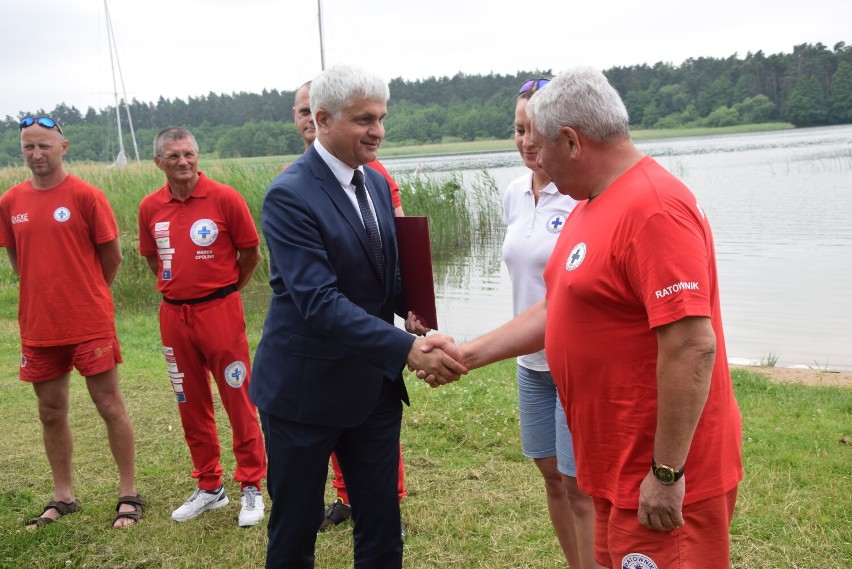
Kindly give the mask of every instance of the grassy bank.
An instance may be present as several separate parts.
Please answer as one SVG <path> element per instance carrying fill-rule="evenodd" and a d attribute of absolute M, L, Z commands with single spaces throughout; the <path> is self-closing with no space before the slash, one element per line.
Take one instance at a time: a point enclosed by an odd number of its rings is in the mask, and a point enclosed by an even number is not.
<path fill-rule="evenodd" d="M 215 566 L 234 569 L 262 567 L 265 544 L 265 527 L 237 528 L 237 503 L 181 525 L 170 521 L 170 512 L 193 490 L 189 459 L 159 346 L 155 312 L 121 315 L 118 323 L 125 361 L 121 368 L 123 392 L 136 429 L 139 487 L 150 506 L 140 526 L 123 531 L 109 530 L 115 498 L 116 478 L 101 423 L 78 376 L 72 380 L 71 414 L 74 433 L 76 493 L 83 510 L 35 533 L 25 530 L 22 523 L 52 497 L 50 472 L 44 456 L 32 389 L 17 379 L 18 341 L 14 316 L 5 313 L 0 319 L 0 416 L 4 421 L 0 456 L 0 568 L 189 568 Z M 404 550 L 406 568 L 539 568 L 563 566 L 558 546 L 549 524 L 541 479 L 532 463 L 520 454 L 513 362 L 505 362 L 474 372 L 460 383 L 433 391 L 412 376 L 408 378 L 413 404 L 404 415 L 403 440 L 408 496 L 403 503 L 403 516 L 410 534 Z M 732 530 L 733 566 L 741 569 L 842 567 L 852 554 L 848 531 L 852 509 L 849 415 L 852 408 L 852 390 L 771 384 L 758 374 L 739 369 L 735 373 L 736 392 L 745 418 L 745 477 Z M 318 536 L 317 568 L 351 568 L 351 527 L 341 527 Z M 217 402 L 227 492 L 238 497 L 239 486 L 229 479 L 234 467 L 226 418 Z M 258 341 L 262 309 L 248 314 L 252 346 Z"/>

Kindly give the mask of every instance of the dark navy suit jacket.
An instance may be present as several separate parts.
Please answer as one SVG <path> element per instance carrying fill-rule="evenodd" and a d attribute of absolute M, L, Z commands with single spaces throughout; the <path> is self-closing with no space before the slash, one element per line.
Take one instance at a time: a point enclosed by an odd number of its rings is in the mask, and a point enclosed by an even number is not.
<path fill-rule="evenodd" d="M 365 166 L 366 184 L 375 208 L 385 257 L 385 270 L 380 274 L 371 256 L 368 238 L 362 221 L 337 179 L 313 147 L 277 177 L 268 188 L 262 210 L 262 229 L 269 249 L 272 297 L 254 363 L 249 393 L 260 411 L 290 421 L 329 426 L 352 427 L 362 422 L 374 409 L 383 381 L 393 381 L 402 401 L 409 402 L 401 372 L 415 337 L 393 325 L 394 312 L 404 315 L 398 268 L 397 245 L 389 187 L 382 175 Z"/>

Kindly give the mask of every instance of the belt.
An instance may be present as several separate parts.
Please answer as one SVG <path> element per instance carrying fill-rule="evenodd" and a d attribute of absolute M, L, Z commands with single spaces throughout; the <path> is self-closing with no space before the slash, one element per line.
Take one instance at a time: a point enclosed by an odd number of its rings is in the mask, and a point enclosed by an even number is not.
<path fill-rule="evenodd" d="M 221 288 L 210 294 L 203 297 L 192 299 L 173 299 L 163 296 L 163 301 L 170 304 L 177 305 L 193 305 L 209 301 L 223 298 L 238 290 L 236 284 L 232 284 Z"/>

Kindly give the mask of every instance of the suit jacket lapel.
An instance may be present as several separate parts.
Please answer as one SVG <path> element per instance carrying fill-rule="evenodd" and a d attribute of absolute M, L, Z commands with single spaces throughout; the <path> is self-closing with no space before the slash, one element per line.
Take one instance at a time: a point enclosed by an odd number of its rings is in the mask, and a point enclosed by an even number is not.
<path fill-rule="evenodd" d="M 308 150 L 305 157 L 309 164 L 322 189 L 329 197 L 355 233 L 362 247 L 363 251 L 374 271 L 378 274 L 378 269 L 372 257 L 370 244 L 365 227 L 359 215 L 355 210 L 352 203 L 331 170 L 324 162 L 312 145 Z M 387 251 L 385 243 L 387 229 L 382 226 L 382 220 L 378 221 L 384 249 L 387 258 Z M 375 204 L 376 198 L 372 184 L 367 183 L 368 191 Z M 384 279 L 384 275 L 379 275 L 380 279 Z"/>

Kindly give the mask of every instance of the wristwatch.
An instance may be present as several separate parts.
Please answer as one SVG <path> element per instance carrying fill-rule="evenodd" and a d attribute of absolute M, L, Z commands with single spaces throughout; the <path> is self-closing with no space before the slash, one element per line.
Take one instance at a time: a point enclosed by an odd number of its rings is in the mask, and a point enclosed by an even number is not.
<path fill-rule="evenodd" d="M 655 459 L 652 459 L 652 471 L 655 477 L 664 485 L 670 485 L 676 483 L 683 476 L 685 465 L 678 470 L 666 465 L 658 464 Z"/>

